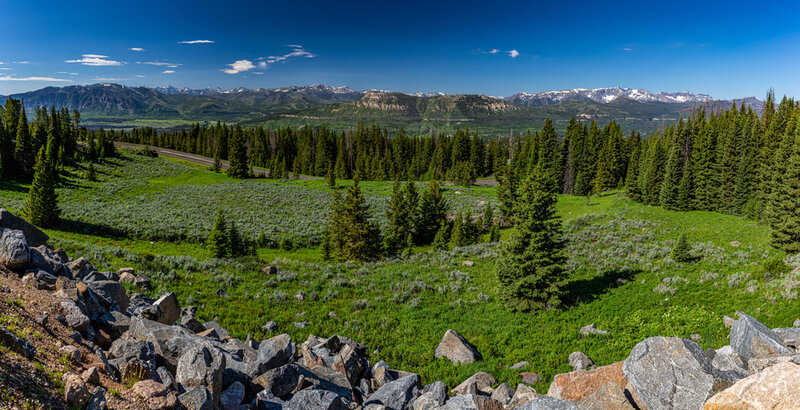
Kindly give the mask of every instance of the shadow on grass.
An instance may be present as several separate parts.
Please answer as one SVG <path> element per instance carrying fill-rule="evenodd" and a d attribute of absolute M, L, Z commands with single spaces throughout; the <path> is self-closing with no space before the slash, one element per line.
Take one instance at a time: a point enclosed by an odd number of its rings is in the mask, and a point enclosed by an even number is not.
<path fill-rule="evenodd" d="M 129 237 L 124 231 L 108 226 L 81 221 L 62 218 L 59 224 L 55 229 L 70 233 L 81 234 L 85 234 L 103 237 L 109 239 L 127 239 Z"/>
<path fill-rule="evenodd" d="M 566 306 L 573 306 L 578 304 L 591 302 L 599 296 L 605 293 L 610 289 L 618 287 L 629 281 L 636 275 L 642 272 L 641 270 L 633 270 L 623 269 L 621 270 L 612 270 L 606 271 L 590 279 L 582 279 L 573 281 L 566 284 L 564 288 L 565 294 L 562 300 Z"/>
<path fill-rule="evenodd" d="M 24 193 L 28 193 L 30 187 L 24 185 L 22 181 L 12 180 L 2 180 L 0 183 L 0 190 L 15 192 Z"/>

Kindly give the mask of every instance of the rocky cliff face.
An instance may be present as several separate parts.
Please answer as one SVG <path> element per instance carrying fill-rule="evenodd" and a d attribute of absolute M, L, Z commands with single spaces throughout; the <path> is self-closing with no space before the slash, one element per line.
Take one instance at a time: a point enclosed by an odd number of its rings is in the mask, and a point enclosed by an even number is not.
<path fill-rule="evenodd" d="M 0 209 L 0 292 L 7 302 L 0 310 L 4 321 L 0 321 L 0 343 L 8 354 L 0 356 L 0 363 L 20 369 L 19 375 L 32 375 L 14 384 L 0 400 L 22 406 L 29 395 L 38 395 L 38 405 L 50 408 L 82 408 L 295 409 L 606 409 L 791 408 L 800 402 L 799 327 L 770 329 L 742 312 L 737 320 L 725 317 L 725 323 L 731 326 L 730 346 L 705 351 L 693 340 L 670 337 L 652 337 L 638 343 L 623 362 L 597 367 L 584 353 L 574 352 L 564 359 L 576 370 L 555 376 L 545 397 L 530 386 L 543 381 L 522 362 L 515 365 L 523 382 L 515 387 L 497 383 L 490 373 L 479 372 L 448 392 L 446 384 L 436 382 L 423 386 L 419 375 L 391 368 L 386 362 L 370 363 L 367 346 L 340 335 L 295 341 L 286 333 L 262 341 L 233 339 L 217 322 L 198 322 L 195 307 L 182 307 L 172 292 L 153 300 L 135 291 L 149 286 L 149 280 L 130 269 L 101 273 L 85 259 L 71 259 L 64 251 L 47 246 L 43 232 Z M 449 330 L 435 351 L 435 356 L 449 359 L 454 366 L 483 360 L 479 351 L 455 331 Z M 43 363 L 66 370 L 63 375 L 49 378 Z M 579 330 L 587 338 L 604 332 L 590 325 Z"/>

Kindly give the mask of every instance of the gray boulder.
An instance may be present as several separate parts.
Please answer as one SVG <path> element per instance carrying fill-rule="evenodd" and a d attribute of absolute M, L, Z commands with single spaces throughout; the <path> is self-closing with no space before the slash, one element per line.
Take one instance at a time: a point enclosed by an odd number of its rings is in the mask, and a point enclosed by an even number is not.
<path fill-rule="evenodd" d="M 421 388 L 420 383 L 420 376 L 413 374 L 398 379 L 387 384 L 376 391 L 367 398 L 364 403 L 365 407 L 371 404 L 381 404 L 388 410 L 403 410 L 414 399 L 418 396 Z"/>
<path fill-rule="evenodd" d="M 177 321 L 181 314 L 181 309 L 176 296 L 173 292 L 169 292 L 158 299 L 153 303 L 160 308 L 157 321 L 164 324 L 171 325 Z"/>
<path fill-rule="evenodd" d="M 523 405 L 513 408 L 516 410 L 578 410 L 578 406 L 572 402 L 547 396 L 542 396 L 531 401 Z"/>
<path fill-rule="evenodd" d="M 438 408 L 438 410 L 503 410 L 503 405 L 498 401 L 489 397 L 479 395 L 469 394 L 467 395 L 463 395 L 457 396 L 451 399 L 444 405 Z"/>
<path fill-rule="evenodd" d="M 236 382 L 230 386 L 221 394 L 220 401 L 220 407 L 224 410 L 239 410 L 241 404 L 244 399 L 245 395 L 245 388 L 243 384 L 239 382 Z"/>
<path fill-rule="evenodd" d="M 97 386 L 91 396 L 87 405 L 86 410 L 106 410 L 108 407 L 107 402 L 105 396 L 106 391 L 102 386 Z"/>
<path fill-rule="evenodd" d="M 125 362 L 135 358 L 143 362 L 151 373 L 156 372 L 156 355 L 154 347 L 152 343 L 148 341 L 123 338 L 119 338 L 112 343 L 107 355 L 108 359 L 113 359 L 124 358 Z"/>
<path fill-rule="evenodd" d="M 113 339 L 119 339 L 130 327 L 131 319 L 123 313 L 118 311 L 111 311 L 101 316 L 95 323 L 99 328 L 103 330 Z"/>
<path fill-rule="evenodd" d="M 797 349 L 800 345 L 800 328 L 796 327 L 789 328 L 777 328 L 773 330 L 780 338 L 783 342 L 783 345 L 788 348 L 792 348 Z"/>
<path fill-rule="evenodd" d="M 450 359 L 453 364 L 467 364 L 482 360 L 482 357 L 475 347 L 455 331 L 451 330 L 447 330 L 440 343 L 435 350 L 435 358 L 445 357 Z"/>
<path fill-rule="evenodd" d="M 302 390 L 294 395 L 283 407 L 284 410 L 344 410 L 349 409 L 348 401 L 332 392 L 321 390 Z"/>
<path fill-rule="evenodd" d="M 633 389 L 647 408 L 651 410 L 673 408 L 692 409 L 701 407 L 706 400 L 714 394 L 730 386 L 740 378 L 733 372 L 725 372 L 714 369 L 705 353 L 696 342 L 687 339 L 660 337 L 652 337 L 638 343 L 623 364 L 623 371 Z"/>
<path fill-rule="evenodd" d="M 295 352 L 295 346 L 291 341 L 291 337 L 287 334 L 282 334 L 266 340 L 260 343 L 257 356 L 257 360 L 265 367 L 265 370 L 276 368 L 286 364 L 294 360 Z"/>
<path fill-rule="evenodd" d="M 276 397 L 268 390 L 263 390 L 258 393 L 251 403 L 251 410 L 282 410 L 284 405 L 284 401 Z"/>
<path fill-rule="evenodd" d="M 587 370 L 590 366 L 594 365 L 593 361 L 587 356 L 583 352 L 577 351 L 570 354 L 568 358 L 568 363 L 576 370 Z"/>
<path fill-rule="evenodd" d="M 119 311 L 124 312 L 127 310 L 130 302 L 123 285 L 118 282 L 109 280 L 101 280 L 87 283 L 88 287 L 93 290 L 96 294 L 105 299 L 111 304 L 116 304 Z"/>
<path fill-rule="evenodd" d="M 300 369 L 298 365 L 294 364 L 288 364 L 268 371 L 254 380 L 255 383 L 266 389 L 271 391 L 273 395 L 283 398 L 289 395 L 297 386 L 300 379 Z"/>
<path fill-rule="evenodd" d="M 198 386 L 207 388 L 214 400 L 215 405 L 218 400 L 222 389 L 223 371 L 225 367 L 225 356 L 216 349 L 210 346 L 196 345 L 188 349 L 180 358 L 177 365 L 176 378 L 177 383 L 185 389 L 192 387 Z"/>
<path fill-rule="evenodd" d="M 749 360 L 756 357 L 777 354 L 793 353 L 783 345 L 780 336 L 751 316 L 745 314 L 741 314 L 740 319 L 735 322 L 731 328 L 730 335 L 730 342 L 733 349 L 737 353 L 745 360 Z"/>
<path fill-rule="evenodd" d="M 215 404 L 210 392 L 204 387 L 196 386 L 186 390 L 186 392 L 178 396 L 178 401 L 185 409 L 200 410 L 214 410 Z"/>
<path fill-rule="evenodd" d="M 214 320 L 202 324 L 207 329 L 214 329 L 220 339 L 224 339 L 230 336 L 229 335 L 228 333 L 219 323 Z"/>
<path fill-rule="evenodd" d="M 84 314 L 82 310 L 77 306 L 75 302 L 69 299 L 62 299 L 61 306 L 65 313 L 66 324 L 77 331 L 82 332 L 88 328 L 91 322 L 88 316 Z"/>
<path fill-rule="evenodd" d="M 150 341 L 153 345 L 157 354 L 164 358 L 165 362 L 163 364 L 173 373 L 176 371 L 178 362 L 183 353 L 191 347 L 197 346 L 200 343 L 204 343 L 204 339 L 197 337 L 194 333 L 187 329 L 176 326 L 169 326 L 150 320 L 139 317 L 133 317 L 128 332 L 128 336 L 140 340 Z"/>
<path fill-rule="evenodd" d="M 39 229 L 25 220 L 13 214 L 5 209 L 0 208 L 0 230 L 18 230 L 23 232 L 27 242 L 31 246 L 36 247 L 47 244 L 49 237 Z"/>
<path fill-rule="evenodd" d="M 30 249 L 26 240 L 23 232 L 19 230 L 5 229 L 0 234 L 0 264 L 4 265 L 9 269 L 17 271 L 22 270 L 27 266 L 30 260 Z"/>
<path fill-rule="evenodd" d="M 35 346 L 26 340 L 18 337 L 6 328 L 0 326 L 0 345 L 5 347 L 12 351 L 17 353 L 22 356 L 29 359 L 33 358 L 36 352 Z"/>
<path fill-rule="evenodd" d="M 737 353 L 733 349 L 730 345 L 716 350 L 707 351 L 707 356 L 711 357 L 711 364 L 714 369 L 725 372 L 730 371 L 739 373 L 740 379 L 749 376 L 747 369 L 747 365 Z"/>
<path fill-rule="evenodd" d="M 499 402 L 504 406 L 508 404 L 511 400 L 515 392 L 513 388 L 502 382 L 498 387 L 493 390 L 491 397 Z"/>

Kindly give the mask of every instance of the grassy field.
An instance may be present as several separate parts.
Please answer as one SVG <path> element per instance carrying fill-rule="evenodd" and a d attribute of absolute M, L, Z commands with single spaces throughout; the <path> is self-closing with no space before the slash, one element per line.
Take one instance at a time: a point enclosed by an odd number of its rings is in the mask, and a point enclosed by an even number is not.
<path fill-rule="evenodd" d="M 564 221 L 570 275 L 562 308 L 530 313 L 509 313 L 499 304 L 494 264 L 499 254 L 498 244 L 481 244 L 443 252 L 420 248 L 410 257 L 365 264 L 323 262 L 316 247 L 292 250 L 259 249 L 258 256 L 229 260 L 212 259 L 199 241 L 205 234 L 220 203 L 245 231 L 313 236 L 327 214 L 327 195 L 323 181 L 237 181 L 179 161 L 126 156 L 102 165 L 99 183 L 82 180 L 80 171 L 71 172 L 59 189 L 68 228 L 48 231 L 54 244 L 77 256 L 84 255 L 104 270 L 130 266 L 154 279 L 153 297 L 168 289 L 177 293 L 182 305 L 197 305 L 201 320 L 216 319 L 236 337 L 267 337 L 261 326 L 271 320 L 278 324 L 276 333 L 289 333 L 297 343 L 311 335 L 328 336 L 337 333 L 366 343 L 373 362 L 384 359 L 393 367 L 422 374 L 424 383 L 442 379 L 452 387 L 478 370 L 488 371 L 500 381 L 516 383 L 519 375 L 506 367 L 524 359 L 546 380 L 535 387 L 543 393 L 555 374 L 572 370 L 566 360 L 572 351 L 583 351 L 600 366 L 623 360 L 638 341 L 650 336 L 701 336 L 700 346 L 714 349 L 729 343 L 721 318 L 742 309 L 772 327 L 789 326 L 798 318 L 800 277 L 781 264 L 785 255 L 768 246 L 768 229 L 749 220 L 711 212 L 674 212 L 630 202 L 617 193 L 592 198 L 560 196 L 557 209 Z M 457 367 L 432 355 L 445 330 L 453 328 L 478 347 L 485 360 Z M 483 202 L 495 200 L 493 187 L 448 187 L 447 196 L 456 207 L 480 213 Z M 364 182 L 365 193 L 375 213 L 384 212 L 391 183 Z M 0 205 L 18 211 L 27 187 L 3 181 L 0 185 Z M 679 235 L 686 233 L 692 245 L 692 262 L 676 263 L 668 256 Z M 606 336 L 581 337 L 579 327 L 593 323 L 610 334 Z M 270 276 L 260 270 L 268 264 L 280 266 L 280 273 Z M 230 297 L 215 295 L 222 288 Z M 308 323 L 301 329 L 294 323 Z"/>

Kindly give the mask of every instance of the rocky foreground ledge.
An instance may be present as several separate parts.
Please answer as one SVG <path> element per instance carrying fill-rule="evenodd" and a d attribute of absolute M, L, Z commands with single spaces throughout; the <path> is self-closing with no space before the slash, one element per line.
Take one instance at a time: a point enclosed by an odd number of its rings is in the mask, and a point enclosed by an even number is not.
<path fill-rule="evenodd" d="M 297 345 L 287 333 L 261 341 L 233 339 L 217 322 L 199 323 L 194 307 L 181 308 L 175 295 L 169 292 L 156 300 L 126 290 L 121 282 L 130 282 L 135 287 L 148 287 L 148 280 L 131 269 L 100 273 L 86 259 L 71 260 L 64 251 L 47 246 L 48 236 L 18 217 L 0 209 L 0 273 L 21 292 L 36 292 L 51 300 L 55 310 L 39 316 L 36 321 L 42 326 L 63 327 L 69 334 L 67 343 L 58 342 L 60 353 L 81 364 L 80 371 L 63 375 L 65 404 L 74 408 L 104 409 L 110 406 L 158 409 L 368 409 L 372 410 L 497 409 L 692 409 L 797 408 L 800 404 L 800 355 L 797 350 L 800 333 L 799 327 L 769 329 L 751 316 L 737 311 L 739 319 L 722 319 L 731 329 L 729 346 L 705 351 L 693 340 L 667 337 L 649 337 L 636 345 L 625 361 L 597 368 L 585 354 L 576 351 L 567 360 L 577 370 L 555 376 L 545 397 L 530 386 L 543 380 L 531 372 L 520 373 L 523 383 L 513 387 L 497 382 L 489 373 L 479 372 L 451 390 L 441 381 L 422 386 L 419 375 L 390 368 L 385 362 L 370 363 L 365 345 L 339 335 L 323 338 L 312 336 Z M 447 331 L 436 351 L 436 357 L 446 357 L 456 364 L 481 360 L 480 353 L 455 331 Z M 47 353 L 10 329 L 0 326 L 0 345 L 23 359 L 35 360 Z M 129 389 L 130 401 L 106 400 L 108 382 Z M 591 325 L 581 332 L 602 333 Z M 81 352 L 88 352 L 93 359 L 81 358 Z M 525 362 L 514 366 L 524 370 Z"/>

